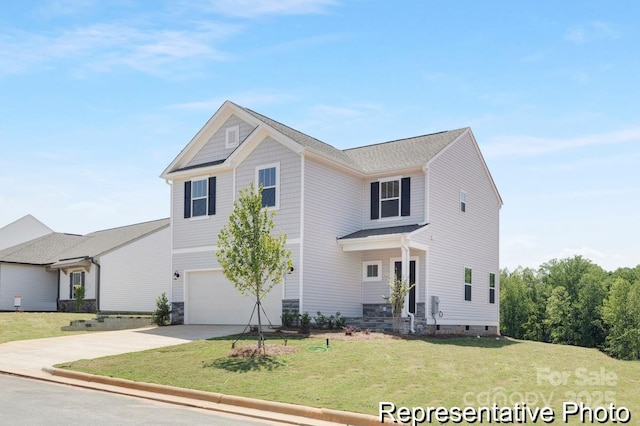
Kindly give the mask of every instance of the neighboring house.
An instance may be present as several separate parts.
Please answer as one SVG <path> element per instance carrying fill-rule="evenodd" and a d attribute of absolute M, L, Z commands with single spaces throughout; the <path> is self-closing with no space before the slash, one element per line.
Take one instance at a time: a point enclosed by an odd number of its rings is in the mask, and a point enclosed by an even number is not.
<path fill-rule="evenodd" d="M 31 215 L 29 214 L 1 228 L 0 229 L 0 250 L 49 234 L 54 231 L 48 227 Z"/>
<path fill-rule="evenodd" d="M 171 295 L 175 323 L 247 324 L 255 302 L 240 295 L 224 276 L 215 256 L 218 231 L 225 225 L 240 190 L 252 184 L 263 185 L 263 205 L 276 211 L 276 227 L 287 234 L 295 268 L 283 285 L 274 288 L 264 303 L 270 323 L 280 324 L 283 308 L 328 315 L 339 312 L 356 324 L 389 317 L 391 312 L 382 295 L 389 295 L 388 278 L 396 274 L 415 284 L 405 303 L 404 316 L 415 317 L 416 331 L 428 331 L 432 326 L 446 332 L 497 334 L 499 321 L 499 213 L 502 201 L 470 128 L 465 128 L 345 150 L 341 150 L 227 100 L 161 175 L 171 184 L 172 260 L 174 279 Z"/>
<path fill-rule="evenodd" d="M 156 307 L 155 300 L 163 292 L 169 293 L 171 285 L 169 218 L 94 232 L 83 236 L 54 233 L 0 251 L 0 310 L 13 310 L 14 295 L 21 294 L 23 310 L 32 311 L 71 311 L 74 307 L 74 285 L 85 287 L 85 301 L 83 310 L 90 312 L 153 312 Z"/>

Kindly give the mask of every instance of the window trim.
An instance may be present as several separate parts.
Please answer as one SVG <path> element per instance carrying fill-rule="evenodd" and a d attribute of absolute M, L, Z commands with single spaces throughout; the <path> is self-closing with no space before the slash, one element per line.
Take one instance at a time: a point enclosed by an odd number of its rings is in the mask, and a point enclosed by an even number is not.
<path fill-rule="evenodd" d="M 225 131 L 225 147 L 228 149 L 234 148 L 238 146 L 239 144 L 239 125 L 234 125 L 236 126 L 231 126 L 226 128 Z M 231 141 L 230 134 L 234 134 L 234 137 Z"/>
<path fill-rule="evenodd" d="M 402 219 L 401 212 L 402 214 L 402 180 L 403 176 L 394 176 L 390 177 L 378 179 L 378 207 L 379 215 L 378 220 L 381 221 L 398 220 Z M 382 192 L 382 188 L 384 183 L 392 182 L 396 181 L 398 185 L 398 197 L 387 198 L 383 199 Z M 383 216 L 383 209 L 382 207 L 383 201 L 389 201 L 391 200 L 397 200 L 398 204 L 397 214 L 390 216 Z"/>
<path fill-rule="evenodd" d="M 259 183 L 259 171 L 268 169 L 275 168 L 275 174 L 276 182 L 273 188 L 275 188 L 275 206 L 266 206 L 262 208 L 265 208 L 275 210 L 279 210 L 280 206 L 280 164 L 278 161 L 277 163 L 265 164 L 256 166 L 255 171 L 255 185 L 256 191 L 259 191 L 260 184 Z M 270 186 L 265 188 L 271 188 Z"/>
<path fill-rule="evenodd" d="M 382 260 L 377 260 L 375 261 L 362 261 L 363 267 L 363 274 L 362 278 L 363 282 L 377 282 L 382 281 Z M 377 276 L 373 277 L 368 277 L 368 267 L 373 265 L 377 266 L 378 270 L 377 271 Z"/>
<path fill-rule="evenodd" d="M 191 219 L 196 219 L 203 218 L 208 216 L 209 191 L 209 184 L 208 177 L 203 177 L 201 178 L 195 178 L 191 179 L 191 193 L 190 199 L 191 215 Z M 203 199 L 205 200 L 205 210 L 204 214 L 195 215 L 194 211 L 194 201 Z M 194 183 L 199 182 L 204 180 L 205 184 L 204 196 L 194 197 Z"/>
<path fill-rule="evenodd" d="M 467 301 L 471 302 L 472 300 L 472 268 L 466 267 L 464 267 L 464 300 Z M 468 289 L 468 293 L 469 297 L 467 299 L 467 287 Z M 468 281 L 467 278 L 467 270 L 468 272 Z"/>
<path fill-rule="evenodd" d="M 85 292 L 86 290 L 86 278 L 85 271 L 81 270 L 75 270 L 73 271 L 69 271 L 69 291 L 70 295 L 69 296 L 69 300 L 75 300 L 74 292 L 73 290 L 76 284 L 74 284 L 74 276 L 79 275 L 80 277 L 80 285 L 85 288 Z"/>

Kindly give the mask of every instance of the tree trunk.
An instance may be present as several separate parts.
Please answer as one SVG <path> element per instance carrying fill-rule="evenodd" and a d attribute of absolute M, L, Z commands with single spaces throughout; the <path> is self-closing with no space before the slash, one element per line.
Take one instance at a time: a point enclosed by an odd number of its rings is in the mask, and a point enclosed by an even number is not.
<path fill-rule="evenodd" d="M 257 303 L 256 301 L 257 306 L 258 318 L 258 349 L 260 352 L 261 348 L 263 352 L 266 356 L 266 349 L 264 346 L 264 339 L 262 330 L 261 319 L 261 303 L 259 297 L 257 297 Z"/>

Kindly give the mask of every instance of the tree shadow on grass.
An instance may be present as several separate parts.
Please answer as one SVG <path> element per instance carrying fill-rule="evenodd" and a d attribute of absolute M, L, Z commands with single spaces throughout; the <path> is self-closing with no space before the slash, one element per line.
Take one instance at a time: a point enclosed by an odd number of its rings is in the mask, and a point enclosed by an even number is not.
<path fill-rule="evenodd" d="M 285 362 L 269 356 L 259 356 L 243 357 L 224 357 L 216 359 L 203 365 L 203 368 L 216 368 L 234 372 L 244 372 L 265 370 L 270 371 L 285 366 Z"/>

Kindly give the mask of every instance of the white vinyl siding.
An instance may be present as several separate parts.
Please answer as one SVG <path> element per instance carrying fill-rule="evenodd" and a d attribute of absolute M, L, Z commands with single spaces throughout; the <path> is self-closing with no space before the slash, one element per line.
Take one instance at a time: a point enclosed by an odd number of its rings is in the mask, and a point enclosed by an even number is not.
<path fill-rule="evenodd" d="M 0 310 L 10 311 L 14 310 L 14 296 L 21 295 L 21 308 L 26 311 L 53 311 L 57 310 L 57 274 L 54 272 L 49 272 L 42 266 L 0 263 Z"/>
<path fill-rule="evenodd" d="M 438 324 L 479 325 L 499 325 L 499 301 L 497 296 L 495 304 L 489 304 L 489 273 L 499 270 L 499 201 L 472 140 L 468 133 L 441 153 L 429 166 L 430 194 L 430 224 L 424 235 L 429 239 L 430 254 L 428 261 L 429 281 L 427 299 L 432 295 L 440 296 L 440 309 L 444 316 L 438 319 Z M 464 301 L 464 267 L 472 268 L 472 301 Z M 473 209 L 468 204 L 465 214 L 460 213 L 460 188 L 464 188 L 467 202 L 473 199 Z M 496 275 L 496 294 L 499 294 L 499 277 Z"/>
<path fill-rule="evenodd" d="M 301 179 L 301 159 L 300 155 L 292 151 L 272 138 L 266 137 L 255 149 L 236 169 L 236 190 L 238 194 L 241 189 L 249 187 L 251 183 L 255 184 L 257 176 L 257 169 L 274 166 L 279 163 L 278 176 L 280 180 L 278 188 L 278 209 L 275 218 L 276 229 L 287 234 L 288 240 L 300 238 L 300 215 Z"/>
<path fill-rule="evenodd" d="M 200 220 L 185 219 L 183 216 L 184 200 L 184 180 L 175 180 L 172 185 L 173 247 L 175 249 L 198 247 L 215 245 L 217 242 L 217 235 L 222 226 L 227 222 L 233 206 L 233 196 L 232 192 L 233 184 L 233 175 L 231 171 L 223 174 L 216 174 L 216 214 L 204 217 Z"/>
<path fill-rule="evenodd" d="M 255 128 L 255 127 L 243 121 L 234 115 L 232 115 L 209 139 L 187 165 L 190 166 L 209 163 L 214 161 L 226 159 L 237 147 L 235 146 L 227 146 L 226 142 L 227 136 L 227 129 L 233 129 L 237 127 L 239 130 L 238 135 L 239 145 Z"/>
<path fill-rule="evenodd" d="M 137 312 L 153 312 L 156 308 L 155 299 L 165 291 L 170 298 L 170 288 L 172 278 L 170 248 L 170 228 L 167 227 L 108 253 L 100 257 L 101 271 L 100 290 L 101 288 L 100 305 L 100 311 Z"/>
<path fill-rule="evenodd" d="M 342 172 L 310 158 L 305 158 L 304 274 L 303 280 L 304 286 L 301 311 L 307 311 L 312 315 L 319 311 L 328 314 L 335 314 L 338 310 L 342 315 L 354 317 L 362 315 L 361 295 L 362 291 L 362 258 L 360 252 L 343 252 L 336 242 L 336 238 L 349 234 L 362 228 L 362 206 L 359 202 L 362 198 L 362 180 Z"/>

